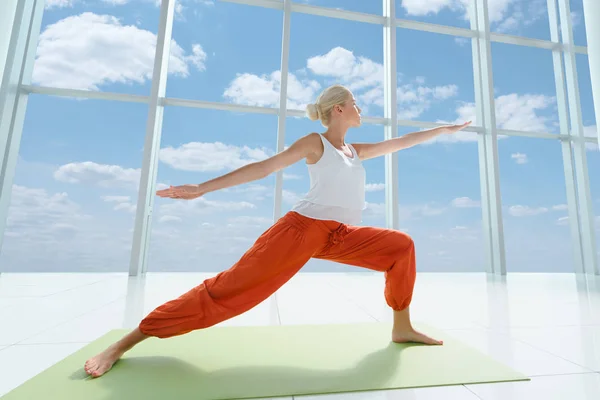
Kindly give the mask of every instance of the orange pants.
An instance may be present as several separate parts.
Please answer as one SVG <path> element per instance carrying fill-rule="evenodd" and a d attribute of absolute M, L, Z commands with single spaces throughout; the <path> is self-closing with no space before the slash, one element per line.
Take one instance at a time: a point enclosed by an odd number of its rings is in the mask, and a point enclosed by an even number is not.
<path fill-rule="evenodd" d="M 250 249 L 228 270 L 221 272 L 185 293 L 178 298 L 165 303 L 154 310 L 140 322 L 139 328 L 145 335 L 164 338 L 180 335 L 195 330 L 212 326 L 249 310 L 264 301 L 289 280 L 312 258 L 328 260 L 384 272 L 386 280 L 384 294 L 387 304 L 394 310 L 403 310 L 410 305 L 416 276 L 416 267 L 414 243 L 410 236 L 399 231 L 373 227 L 351 226 L 337 222 L 312 219 L 290 211 L 261 235 Z"/>

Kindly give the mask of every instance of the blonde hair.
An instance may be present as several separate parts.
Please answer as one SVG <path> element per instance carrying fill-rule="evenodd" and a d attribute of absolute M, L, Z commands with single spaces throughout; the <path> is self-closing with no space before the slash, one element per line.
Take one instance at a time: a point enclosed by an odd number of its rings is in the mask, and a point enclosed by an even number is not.
<path fill-rule="evenodd" d="M 306 114 L 311 120 L 315 121 L 320 119 L 323 126 L 327 128 L 330 122 L 331 112 L 334 106 L 344 104 L 351 96 L 351 92 L 345 87 L 341 85 L 334 85 L 325 89 L 318 97 L 314 104 L 308 104 L 306 108 Z"/>

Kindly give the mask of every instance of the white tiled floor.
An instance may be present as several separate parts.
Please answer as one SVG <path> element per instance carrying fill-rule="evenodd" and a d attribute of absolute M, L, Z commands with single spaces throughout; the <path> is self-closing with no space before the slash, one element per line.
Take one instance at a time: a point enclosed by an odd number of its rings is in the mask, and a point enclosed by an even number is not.
<path fill-rule="evenodd" d="M 531 377 L 529 382 L 487 384 L 299 397 L 308 400 L 324 400 L 487 399 L 600 399 L 600 278 L 579 278 L 566 274 L 511 274 L 506 279 L 489 277 L 484 274 L 419 274 L 411 311 L 413 321 L 435 327 Z M 124 274 L 0 274 L 0 396 L 112 329 L 134 327 L 144 315 L 158 305 L 190 289 L 212 274 L 149 274 L 144 278 L 130 278 Z M 221 325 L 260 325 L 389 321 L 392 315 L 383 298 L 384 276 L 374 273 L 353 272 L 332 274 L 300 273 L 274 295 L 252 310 Z"/>

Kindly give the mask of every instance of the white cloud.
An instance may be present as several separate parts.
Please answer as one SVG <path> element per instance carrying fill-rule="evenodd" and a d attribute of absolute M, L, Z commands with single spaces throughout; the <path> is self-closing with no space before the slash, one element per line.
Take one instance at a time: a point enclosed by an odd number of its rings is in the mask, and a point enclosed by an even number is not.
<path fill-rule="evenodd" d="M 542 95 L 537 95 L 527 94 L 521 95 L 515 93 L 500 96 L 495 99 L 496 117 L 497 127 L 501 129 L 513 130 L 547 132 L 550 130 L 550 119 L 539 114 L 542 111 L 554 104 L 555 98 Z M 455 110 L 458 116 L 454 121 L 437 121 L 441 123 L 461 124 L 469 120 L 473 121 L 472 126 L 480 125 L 476 116 L 475 103 L 464 103 Z M 438 136 L 433 140 L 426 143 L 429 144 L 439 142 L 444 143 L 467 142 L 473 142 L 477 140 L 477 133 L 464 130 L 451 135 L 442 135 Z M 499 135 L 499 139 L 505 137 Z"/>
<path fill-rule="evenodd" d="M 130 1 L 128 0 L 103 0 L 101 1 L 108 4 L 117 5 L 123 5 L 128 3 Z"/>
<path fill-rule="evenodd" d="M 45 189 L 30 188 L 18 185 L 13 185 L 11 196 L 11 201 L 7 223 L 7 231 L 12 232 L 13 236 L 18 233 L 29 235 L 36 235 L 35 230 L 40 229 L 41 231 L 37 234 L 49 233 L 56 227 L 73 226 L 78 222 L 89 218 L 89 215 L 84 214 L 79 206 L 70 199 L 67 193 L 62 192 L 60 193 L 49 194 Z"/>
<path fill-rule="evenodd" d="M 64 192 L 53 192 L 40 188 L 31 188 L 13 184 L 5 241 L 0 257 L 4 270 L 17 271 L 93 271 L 98 272 L 107 271 L 125 271 L 129 263 L 130 247 L 132 235 L 133 218 L 116 217 L 112 220 L 105 215 L 100 216 L 92 214 L 93 210 L 85 209 Z"/>
<path fill-rule="evenodd" d="M 301 198 L 302 196 L 299 194 L 292 191 L 286 190 L 284 189 L 282 192 L 282 198 L 285 203 L 290 204 L 294 204 L 298 202 Z"/>
<path fill-rule="evenodd" d="M 45 3 L 45 7 L 46 9 L 59 8 L 72 7 L 74 4 L 75 0 L 46 0 Z"/>
<path fill-rule="evenodd" d="M 568 209 L 568 205 L 566 204 L 560 204 L 552 207 L 552 210 L 559 211 L 566 210 Z"/>
<path fill-rule="evenodd" d="M 461 37 L 458 37 L 454 38 L 454 40 L 458 45 L 463 46 L 464 46 L 470 43 L 471 41 L 470 39 Z"/>
<path fill-rule="evenodd" d="M 370 105 L 383 106 L 383 65 L 368 58 L 356 55 L 350 50 L 340 47 L 335 47 L 326 53 L 309 58 L 305 69 L 288 74 L 288 108 L 304 110 L 307 104 L 315 101 L 320 89 L 334 83 L 340 83 L 352 90 L 365 115 Z M 224 92 L 224 96 L 235 103 L 256 106 L 277 107 L 279 103 L 280 81 L 280 71 L 275 71 L 267 75 L 258 75 L 247 73 L 238 74 Z M 418 77 L 412 82 L 405 83 L 398 88 L 399 114 L 401 118 L 416 118 L 432 106 L 434 101 L 443 101 L 457 95 L 458 87 L 452 84 L 433 87 L 425 86 L 424 77 Z M 298 78 L 301 74 L 305 76 L 312 73 L 313 77 Z"/>
<path fill-rule="evenodd" d="M 457 198 L 453 199 L 451 203 L 453 207 L 460 208 L 468 208 L 479 207 L 481 202 L 473 200 L 468 197 L 459 197 L 461 198 Z"/>
<path fill-rule="evenodd" d="M 181 222 L 182 220 L 182 218 L 180 217 L 168 215 L 163 215 L 165 216 L 161 216 L 159 220 L 160 223 L 177 222 Z"/>
<path fill-rule="evenodd" d="M 227 218 L 227 226 L 240 229 L 253 228 L 265 229 L 267 227 L 273 224 L 273 219 L 263 217 L 251 216 L 238 216 L 238 217 Z"/>
<path fill-rule="evenodd" d="M 495 99 L 496 118 L 497 126 L 502 129 L 512 130 L 531 131 L 545 132 L 549 130 L 548 122 L 548 118 L 538 115 L 538 112 L 545 109 L 554 104 L 555 98 L 542 95 L 525 94 L 521 95 L 514 93 L 500 96 Z M 460 123 L 465 121 L 472 120 L 475 126 L 478 122 L 476 117 L 475 106 L 473 103 L 466 103 L 457 109 L 458 117 L 455 123 Z"/>
<path fill-rule="evenodd" d="M 548 118 L 538 115 L 538 111 L 546 109 L 555 103 L 555 98 L 542 95 L 532 95 L 530 94 L 520 95 L 514 94 L 499 96 L 496 100 L 496 110 L 497 126 L 503 129 L 544 132 L 549 130 L 548 122 Z"/>
<path fill-rule="evenodd" d="M 102 199 L 106 202 L 112 203 L 116 203 L 113 209 L 117 211 L 122 210 L 130 213 L 134 213 L 137 207 L 136 204 L 132 204 L 130 196 L 103 196 Z"/>
<path fill-rule="evenodd" d="M 473 228 L 469 228 L 465 226 L 455 226 L 455 227 L 443 232 L 438 232 L 433 234 L 429 236 L 430 238 L 438 241 L 444 243 L 451 243 L 455 245 L 459 243 L 470 243 L 481 239 L 481 234 L 479 229 Z M 450 252 L 455 253 L 457 249 L 448 249 L 451 251 L 446 251 L 444 250 L 440 251 L 438 255 L 444 255 L 450 253 Z"/>
<path fill-rule="evenodd" d="M 102 199 L 106 202 L 118 202 L 116 203 L 125 202 L 129 202 L 131 198 L 129 197 L 131 196 L 103 196 Z"/>
<path fill-rule="evenodd" d="M 195 214 L 211 213 L 219 211 L 238 211 L 257 208 L 254 204 L 244 201 L 220 201 L 208 200 L 203 197 L 191 200 L 179 201 L 171 201 L 160 206 L 160 211 L 161 215 L 188 217 Z"/>
<path fill-rule="evenodd" d="M 519 28 L 529 26 L 531 25 L 547 14 L 546 0 L 539 0 L 515 1 L 513 0 L 513 6 L 510 13 L 506 17 L 504 20 L 493 21 L 498 23 L 494 30 L 501 33 L 518 32 Z M 527 6 L 527 10 L 523 9 Z"/>
<path fill-rule="evenodd" d="M 557 219 L 556 224 L 561 226 L 568 225 L 569 221 L 569 217 L 568 216 L 564 216 Z"/>
<path fill-rule="evenodd" d="M 528 158 L 526 154 L 520 153 L 515 153 L 511 154 L 511 159 L 514 159 L 517 164 L 524 164 L 528 163 Z"/>
<path fill-rule="evenodd" d="M 383 203 L 376 203 L 366 202 L 366 207 L 364 211 L 363 209 L 363 215 L 366 217 L 380 217 L 385 215 L 385 204 Z"/>
<path fill-rule="evenodd" d="M 307 68 L 315 74 L 321 76 L 335 78 L 336 81 L 340 81 L 347 85 L 349 89 L 353 91 L 375 86 L 382 86 L 384 77 L 383 70 L 383 65 L 361 56 L 355 56 L 353 52 L 341 47 L 336 47 L 325 54 L 312 57 L 307 60 Z"/>
<path fill-rule="evenodd" d="M 544 207 L 533 208 L 528 206 L 517 205 L 509 207 L 509 211 L 510 215 L 517 217 L 532 216 L 543 214 L 549 211 L 548 208 Z"/>
<path fill-rule="evenodd" d="M 281 75 L 280 71 L 275 71 L 270 74 L 260 76 L 248 73 L 238 74 L 225 90 L 223 95 L 234 103 L 254 106 L 269 107 L 278 107 L 281 84 Z M 288 82 L 287 107 L 291 109 L 304 109 L 307 104 L 315 100 L 316 93 L 321 87 L 319 83 L 313 80 L 307 79 L 300 80 L 295 74 L 289 72 Z"/>
<path fill-rule="evenodd" d="M 302 179 L 302 176 L 294 174 L 284 173 L 283 174 L 283 179 L 286 180 L 298 180 Z"/>
<path fill-rule="evenodd" d="M 133 189 L 139 187 L 140 173 L 140 169 L 124 168 L 117 165 L 106 165 L 89 161 L 87 162 L 78 162 L 66 164 L 59 167 L 54 174 L 54 178 L 59 181 L 70 183 L 82 183 L 96 185 L 107 188 L 121 187 Z"/>
<path fill-rule="evenodd" d="M 581 13 L 577 11 L 571 11 L 571 17 L 572 27 L 574 28 L 578 26 L 581 22 L 583 19 Z"/>
<path fill-rule="evenodd" d="M 128 202 L 123 202 L 125 203 L 119 203 L 115 205 L 114 210 L 119 211 L 117 210 L 122 210 L 131 213 L 135 213 L 136 209 L 137 208 L 135 204 L 132 204 Z"/>
<path fill-rule="evenodd" d="M 527 15 L 530 18 L 525 18 L 518 0 L 488 0 L 488 13 L 490 21 L 493 25 L 506 25 L 506 28 L 511 27 L 518 27 L 515 22 L 524 22 L 531 23 L 530 21 L 534 20 L 533 13 L 537 16 L 540 8 L 545 11 L 545 7 L 532 7 Z M 418 16 L 435 15 L 446 9 L 462 13 L 464 19 L 468 20 L 468 6 L 471 0 L 431 0 L 427 1 L 417 0 L 402 0 L 402 6 L 408 15 Z M 536 4 L 540 4 L 539 0 Z M 500 28 L 495 28 L 496 31 Z"/>
<path fill-rule="evenodd" d="M 434 101 L 443 101 L 455 96 L 458 94 L 458 87 L 455 85 L 450 85 L 431 87 L 423 86 L 424 82 L 424 78 L 419 78 L 413 83 L 409 83 L 399 86 L 397 90 L 398 108 L 398 117 L 401 119 L 414 119 L 419 117 L 430 108 Z M 383 106 L 383 95 L 378 98 L 381 103 L 379 105 Z"/>
<path fill-rule="evenodd" d="M 420 207 L 420 211 L 423 216 L 434 216 L 441 215 L 445 210 L 446 212 L 446 208 L 442 207 L 437 207 L 431 206 L 428 204 L 426 204 Z"/>
<path fill-rule="evenodd" d="M 273 195 L 274 188 L 269 186 L 264 185 L 255 183 L 249 183 L 227 188 L 221 190 L 221 192 L 226 193 L 232 193 L 237 199 L 241 195 L 247 200 L 260 202 Z"/>
<path fill-rule="evenodd" d="M 272 155 L 272 151 L 265 148 L 253 148 L 246 146 L 240 146 L 230 145 L 219 142 L 211 143 L 195 142 L 191 142 L 182 145 L 176 148 L 170 146 L 161 149 L 159 155 L 160 161 L 176 169 L 188 171 L 196 171 L 211 172 L 238 168 L 253 162 L 264 160 Z"/>
<path fill-rule="evenodd" d="M 432 0 L 428 1 L 416 0 L 402 0 L 402 6 L 408 15 L 419 16 L 424 16 L 430 14 L 437 14 L 445 8 L 458 9 L 456 8 L 462 7 L 462 2 L 455 0 Z"/>
<path fill-rule="evenodd" d="M 384 190 L 385 188 L 385 184 L 383 183 L 372 183 L 370 184 L 366 184 L 365 190 L 368 192 L 372 192 Z"/>
<path fill-rule="evenodd" d="M 70 16 L 50 25 L 40 34 L 33 74 L 33 82 L 39 85 L 90 90 L 99 90 L 100 86 L 113 83 L 134 84 L 142 84 L 152 79 L 153 64 L 156 44 L 156 34 L 132 25 L 125 26 L 115 17 L 87 12 L 79 15 Z M 186 78 L 190 73 L 190 64 L 203 71 L 206 54 L 198 44 L 192 45 L 192 52 L 189 56 L 176 42 L 172 41 L 168 73 Z"/>

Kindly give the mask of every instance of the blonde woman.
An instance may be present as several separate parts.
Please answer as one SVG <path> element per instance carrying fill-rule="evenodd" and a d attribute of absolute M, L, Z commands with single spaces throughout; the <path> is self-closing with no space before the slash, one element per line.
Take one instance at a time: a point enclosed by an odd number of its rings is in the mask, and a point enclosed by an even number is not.
<path fill-rule="evenodd" d="M 435 128 L 376 143 L 347 144 L 345 140 L 348 129 L 361 125 L 361 112 L 352 93 L 345 86 L 335 85 L 323 90 L 315 104 L 307 105 L 307 115 L 312 120 L 320 120 L 326 130 L 323 134 L 311 133 L 301 138 L 284 151 L 266 160 L 249 164 L 234 171 L 204 183 L 172 187 L 156 192 L 161 197 L 188 200 L 197 198 L 207 193 L 264 178 L 301 160 L 306 159 L 311 184 L 308 194 L 257 239 L 253 246 L 230 268 L 205 281 L 182 295 L 158 307 L 143 319 L 137 328 L 85 363 L 85 371 L 94 378 L 105 374 L 123 354 L 148 337 L 167 338 L 212 326 L 249 310 L 264 301 L 291 278 L 312 258 L 323 259 L 378 271 L 385 274 L 384 297 L 394 316 L 391 337 L 392 342 L 415 342 L 438 346 L 444 343 L 412 328 L 409 311 L 416 275 L 415 246 L 411 237 L 400 231 L 359 225 L 365 202 L 365 171 L 362 164 L 364 160 L 395 152 L 429 140 L 438 135 L 458 132 L 470 123 Z"/>

